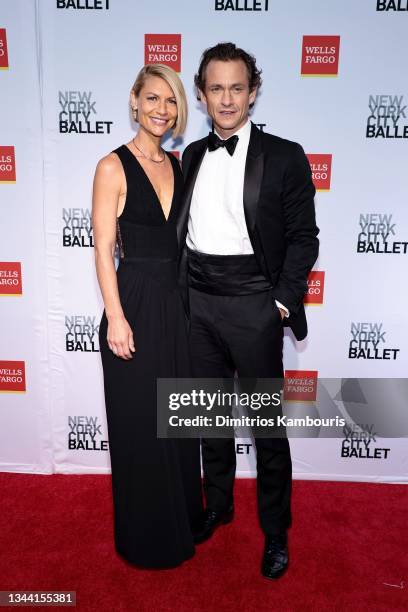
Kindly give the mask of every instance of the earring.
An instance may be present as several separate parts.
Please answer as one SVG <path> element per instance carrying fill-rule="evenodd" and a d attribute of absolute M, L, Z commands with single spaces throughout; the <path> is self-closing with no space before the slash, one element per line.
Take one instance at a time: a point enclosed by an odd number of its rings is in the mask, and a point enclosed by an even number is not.
<path fill-rule="evenodd" d="M 133 117 L 136 122 L 138 121 L 138 109 L 134 107 L 132 107 L 132 113 Z"/>

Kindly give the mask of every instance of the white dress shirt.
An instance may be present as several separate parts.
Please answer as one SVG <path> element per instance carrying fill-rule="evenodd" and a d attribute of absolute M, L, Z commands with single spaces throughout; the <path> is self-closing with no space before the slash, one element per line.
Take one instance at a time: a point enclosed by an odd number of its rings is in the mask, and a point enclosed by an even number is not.
<path fill-rule="evenodd" d="M 191 202 L 186 243 L 190 249 L 209 254 L 229 255 L 254 254 L 248 233 L 244 212 L 243 197 L 245 167 L 252 123 L 248 120 L 235 134 L 239 137 L 233 156 L 229 154 L 225 147 L 221 147 L 211 152 L 207 150 L 204 155 L 195 183 Z M 285 316 L 289 316 L 289 310 L 276 300 L 278 307 L 285 310 Z"/>
<path fill-rule="evenodd" d="M 212 152 L 206 150 L 197 177 L 191 201 L 190 214 L 188 225 L 187 244 L 189 248 L 203 253 L 224 255 L 253 254 L 253 250 L 249 237 L 245 220 L 243 202 L 243 194 L 245 166 L 250 136 L 251 126 L 249 121 L 236 132 L 239 139 L 232 157 L 223 146 Z"/>

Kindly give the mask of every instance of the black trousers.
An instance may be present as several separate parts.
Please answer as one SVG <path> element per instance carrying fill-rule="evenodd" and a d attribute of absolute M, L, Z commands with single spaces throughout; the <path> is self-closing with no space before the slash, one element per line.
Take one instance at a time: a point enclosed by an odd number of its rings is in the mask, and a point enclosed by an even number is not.
<path fill-rule="evenodd" d="M 269 290 L 242 296 L 226 296 L 212 295 L 190 288 L 190 315 L 191 319 L 190 338 L 193 371 L 194 377 L 211 378 L 233 378 L 235 371 L 239 377 L 283 378 L 282 352 L 283 348 L 283 327 L 280 312 Z M 292 469 L 289 443 L 286 438 L 255 438 L 257 456 L 257 488 L 258 510 L 261 527 L 266 535 L 276 535 L 286 530 L 291 522 L 290 503 L 291 499 Z M 204 489 L 207 507 L 222 512 L 233 502 L 233 488 L 236 468 L 235 439 L 204 438 L 202 442 L 202 454 L 204 477 Z"/>

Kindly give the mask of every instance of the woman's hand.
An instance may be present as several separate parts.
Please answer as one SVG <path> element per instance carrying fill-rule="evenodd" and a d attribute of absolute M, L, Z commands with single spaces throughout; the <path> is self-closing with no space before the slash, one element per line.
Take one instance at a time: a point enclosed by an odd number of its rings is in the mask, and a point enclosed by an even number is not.
<path fill-rule="evenodd" d="M 117 317 L 108 318 L 107 342 L 109 347 L 115 355 L 124 359 L 127 360 L 134 358 L 131 352 L 135 352 L 135 346 L 134 344 L 133 333 L 130 326 L 124 316 L 115 316 Z"/>

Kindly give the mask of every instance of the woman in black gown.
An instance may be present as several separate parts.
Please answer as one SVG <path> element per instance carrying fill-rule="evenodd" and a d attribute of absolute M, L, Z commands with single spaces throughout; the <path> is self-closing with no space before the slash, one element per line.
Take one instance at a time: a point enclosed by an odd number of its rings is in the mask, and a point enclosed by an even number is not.
<path fill-rule="evenodd" d="M 187 112 L 185 92 L 177 74 L 168 67 L 156 64 L 146 66 L 141 70 L 131 91 L 132 112 L 139 125 L 137 136 L 99 161 L 95 174 L 92 212 L 97 274 L 105 306 L 100 325 L 99 339 L 104 378 L 105 399 L 110 449 L 114 514 L 114 533 L 116 549 L 128 562 L 147 568 L 175 567 L 194 554 L 192 525 L 200 519 L 202 511 L 199 440 L 157 439 L 156 392 L 156 377 L 191 377 L 184 309 L 177 285 L 177 261 L 178 249 L 176 227 L 183 185 L 182 174 L 177 159 L 161 149 L 161 139 L 170 128 L 176 137 L 184 130 Z M 114 255 L 116 242 L 119 248 L 119 266 L 115 272 Z"/>

